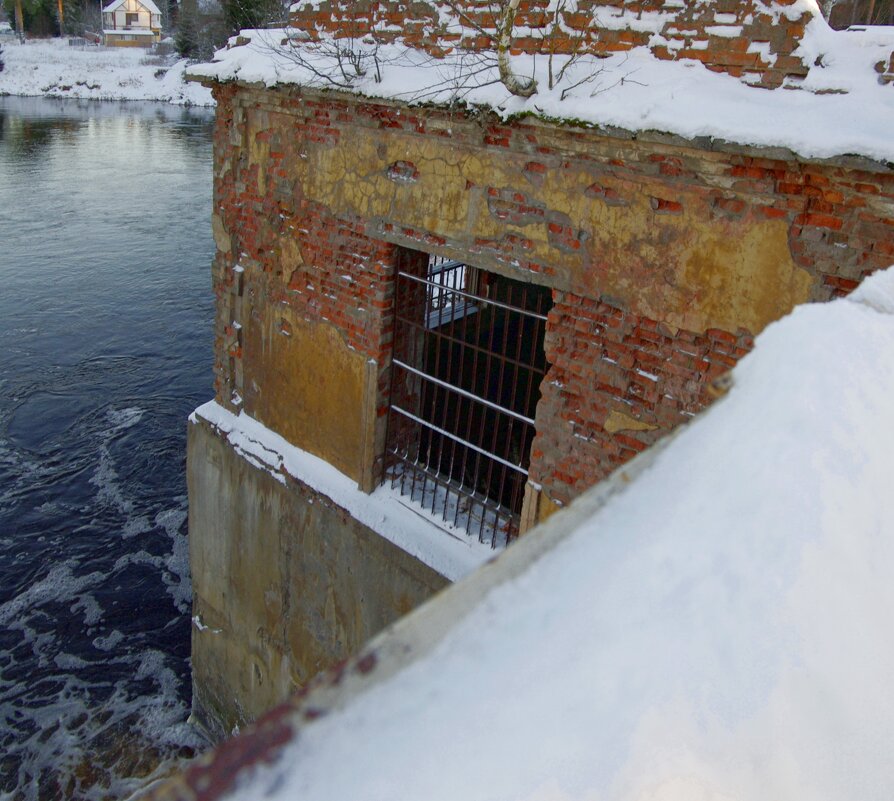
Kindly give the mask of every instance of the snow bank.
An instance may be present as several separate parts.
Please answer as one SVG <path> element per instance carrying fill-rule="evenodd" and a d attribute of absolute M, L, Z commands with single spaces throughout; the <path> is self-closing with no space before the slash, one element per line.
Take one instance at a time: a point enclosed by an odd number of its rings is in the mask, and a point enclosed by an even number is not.
<path fill-rule="evenodd" d="M 166 102 L 178 105 L 214 106 L 210 91 L 199 84 L 184 82 L 187 60 L 160 59 L 140 48 L 69 47 L 65 39 L 4 43 L 3 54 L 6 68 L 0 74 L 0 95 L 38 96 L 100 100 L 141 100 Z"/>
<path fill-rule="evenodd" d="M 891 635 L 894 557 L 894 415 L 894 268 L 868 279 L 848 300 L 800 307 L 757 337 L 756 349 L 736 367 L 731 391 L 672 440 L 648 469 L 518 576 L 495 587 L 429 654 L 303 730 L 277 761 L 233 794 L 238 799 L 490 799 L 599 799 L 603 801 L 759 801 L 774 799 L 889 801 L 894 789 L 894 640 Z M 553 532 L 561 527 L 562 512 L 549 521 Z"/>
<path fill-rule="evenodd" d="M 268 472 L 284 484 L 286 474 L 297 479 L 329 498 L 355 518 L 450 580 L 458 580 L 494 556 L 494 551 L 460 529 L 450 530 L 444 522 L 400 495 L 398 491 L 384 484 L 369 496 L 359 490 L 356 483 L 327 462 L 289 443 L 283 438 L 243 412 L 236 416 L 212 400 L 198 408 L 189 419 L 194 423 L 199 419 L 205 420 L 225 436 L 236 451 L 252 465 Z"/>
<path fill-rule="evenodd" d="M 382 80 L 376 83 L 374 65 L 369 60 L 365 77 L 356 80 L 350 89 L 363 95 L 417 102 L 451 103 L 457 100 L 493 108 L 504 116 L 529 113 L 543 117 L 614 126 L 634 131 L 656 130 L 688 137 L 712 137 L 747 145 L 785 147 L 805 157 L 831 157 L 846 154 L 858 154 L 885 161 L 894 161 L 894 86 L 879 85 L 873 64 L 891 57 L 894 39 L 874 29 L 864 32 L 835 32 L 820 19 L 811 22 L 801 46 L 805 63 L 822 63 L 812 69 L 800 89 L 761 90 L 747 85 L 737 78 L 709 71 L 699 61 L 661 61 L 644 46 L 603 59 L 585 57 L 576 62 L 553 90 L 547 89 L 547 59 L 519 55 L 512 60 L 515 74 L 538 77 L 539 91 L 528 100 L 510 95 L 497 80 L 496 67 L 485 69 L 477 56 L 452 55 L 440 61 L 399 45 L 379 46 L 378 55 Z M 273 85 L 291 83 L 332 88 L 320 75 L 335 73 L 331 49 L 300 45 L 300 58 L 282 42 L 297 32 L 282 30 L 242 31 L 249 43 L 216 52 L 213 63 L 190 67 L 190 76 Z M 468 77 L 474 69 L 480 70 L 473 81 Z"/>

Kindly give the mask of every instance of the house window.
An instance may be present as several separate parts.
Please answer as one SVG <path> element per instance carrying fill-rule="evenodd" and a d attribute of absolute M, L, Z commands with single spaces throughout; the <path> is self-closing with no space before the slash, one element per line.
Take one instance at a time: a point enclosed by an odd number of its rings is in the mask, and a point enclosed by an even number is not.
<path fill-rule="evenodd" d="M 128 27 L 135 26 L 139 25 L 139 13 L 126 13 L 126 24 Z"/>
<path fill-rule="evenodd" d="M 546 367 L 543 345 L 546 315 L 552 303 L 550 290 L 477 269 L 465 263 L 433 257 L 398 269 L 395 294 L 395 323 L 390 406 L 386 444 L 385 477 L 403 494 L 496 548 L 517 536 L 533 438 L 535 412 Z"/>

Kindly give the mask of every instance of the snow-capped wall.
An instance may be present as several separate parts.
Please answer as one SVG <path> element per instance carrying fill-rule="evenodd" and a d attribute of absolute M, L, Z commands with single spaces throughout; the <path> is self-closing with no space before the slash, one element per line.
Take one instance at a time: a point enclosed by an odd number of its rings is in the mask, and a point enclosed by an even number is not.
<path fill-rule="evenodd" d="M 519 4 L 509 32 L 511 52 L 545 55 L 591 54 L 599 57 L 647 46 L 656 57 L 668 60 L 689 59 L 702 62 L 711 70 L 727 73 L 768 88 L 801 81 L 811 66 L 799 48 L 807 24 L 825 25 L 814 0 L 724 0 L 715 3 L 702 0 L 593 0 L 531 0 Z M 411 2 L 404 0 L 362 3 L 339 0 L 321 0 L 293 4 L 291 24 L 317 38 L 371 38 L 384 43 L 400 42 L 438 57 L 455 49 L 493 51 L 501 31 L 500 10 L 507 4 L 446 0 Z"/>

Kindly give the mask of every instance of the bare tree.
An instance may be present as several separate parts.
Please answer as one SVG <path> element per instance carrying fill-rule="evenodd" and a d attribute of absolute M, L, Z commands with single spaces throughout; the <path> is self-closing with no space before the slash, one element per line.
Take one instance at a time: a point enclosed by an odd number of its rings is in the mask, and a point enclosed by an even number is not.
<path fill-rule="evenodd" d="M 461 101 L 472 92 L 490 85 L 502 84 L 511 95 L 529 99 L 538 92 L 538 84 L 535 75 L 521 76 L 514 71 L 511 56 L 516 40 L 520 0 L 494 0 L 489 7 L 480 7 L 474 17 L 468 9 L 460 6 L 453 0 L 443 0 L 464 33 L 453 52 L 426 56 L 419 50 L 395 55 L 371 32 L 360 39 L 349 37 L 338 38 L 322 34 L 318 39 L 299 29 L 259 32 L 253 35 L 261 44 L 270 48 L 288 64 L 298 65 L 321 85 L 347 89 L 364 77 L 381 83 L 383 70 L 392 65 L 432 71 L 423 88 L 410 89 L 397 95 L 417 101 L 449 95 L 453 101 Z M 538 25 L 540 43 L 538 50 L 546 53 L 549 90 L 566 83 L 560 95 L 563 101 L 572 90 L 597 78 L 604 70 L 592 68 L 576 73 L 571 68 L 587 53 L 587 29 L 569 31 L 564 25 L 564 16 L 575 0 L 561 0 Z M 463 47 L 471 35 L 489 44 L 485 48 L 475 43 Z M 534 36 L 525 25 L 526 36 Z"/>
<path fill-rule="evenodd" d="M 520 78 L 513 73 L 509 59 L 518 8 L 520 0 L 501 0 L 498 15 L 495 47 L 500 80 L 511 94 L 526 98 L 531 96 L 537 92 L 537 81 L 533 78 Z"/>

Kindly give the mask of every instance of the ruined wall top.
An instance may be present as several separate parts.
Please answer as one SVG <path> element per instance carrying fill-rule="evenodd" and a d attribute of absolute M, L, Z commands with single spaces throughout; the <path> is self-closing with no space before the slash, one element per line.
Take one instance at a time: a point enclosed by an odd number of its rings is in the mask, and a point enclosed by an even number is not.
<path fill-rule="evenodd" d="M 894 156 L 894 25 L 834 32 L 822 18 L 815 0 L 420 0 L 301 0 L 292 6 L 289 27 L 241 31 L 210 63 L 189 67 L 191 79 L 267 86 L 296 86 L 337 91 L 411 105 L 430 104 L 494 112 L 504 119 L 522 115 L 586 127 L 595 125 L 628 132 L 659 131 L 697 141 L 723 141 L 752 146 L 785 148 L 809 159 L 857 155 L 891 164 Z"/>
<path fill-rule="evenodd" d="M 504 33 L 511 54 L 564 55 L 583 53 L 601 57 L 645 46 L 660 60 L 694 59 L 703 63 L 709 70 L 731 74 L 745 81 L 768 88 L 798 84 L 811 68 L 798 51 L 808 23 L 821 16 L 814 0 L 591 0 L 495 0 L 317 0 L 293 4 L 290 23 L 316 38 L 323 36 L 353 39 L 371 38 L 382 43 L 398 42 L 438 57 L 457 49 L 486 52 L 497 47 Z"/>

